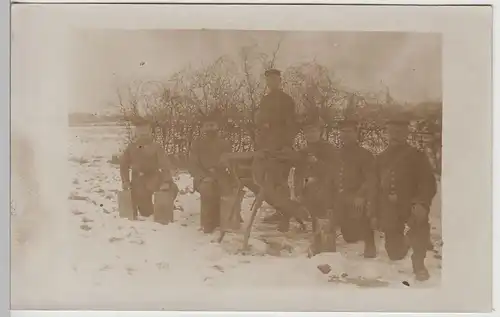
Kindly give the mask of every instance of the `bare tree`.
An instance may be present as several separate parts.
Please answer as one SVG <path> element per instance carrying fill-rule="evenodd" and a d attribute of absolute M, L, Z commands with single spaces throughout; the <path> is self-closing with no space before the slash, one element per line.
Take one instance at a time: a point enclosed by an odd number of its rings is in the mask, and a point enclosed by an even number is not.
<path fill-rule="evenodd" d="M 236 60 L 229 56 L 222 56 L 207 65 L 194 69 L 189 66 L 174 74 L 165 83 L 133 81 L 125 90 L 117 90 L 120 109 L 125 122 L 129 122 L 135 117 L 141 115 L 149 119 L 155 128 L 153 132 L 168 152 L 181 161 L 185 159 L 193 140 L 199 135 L 199 127 L 200 117 L 217 108 L 229 119 L 221 128 L 225 137 L 231 140 L 235 151 L 248 151 L 254 149 L 255 139 L 255 117 L 261 99 L 266 91 L 264 76 L 264 70 L 274 67 L 281 47 L 282 38 L 270 54 L 262 53 L 257 45 L 241 47 Z M 376 153 L 380 152 L 387 144 L 382 125 L 383 119 L 392 113 L 403 109 L 401 104 L 393 99 L 387 86 L 384 92 L 362 92 L 349 87 L 341 87 L 341 80 L 336 77 L 334 71 L 314 61 L 290 66 L 283 70 L 283 88 L 294 99 L 300 112 L 313 110 L 318 112 L 327 123 L 326 136 L 329 141 L 339 145 L 338 133 L 335 122 L 343 118 L 352 117 L 362 122 L 359 139 L 365 147 Z M 419 136 L 421 132 L 429 129 L 429 122 L 434 122 L 438 130 L 440 126 L 440 103 L 423 103 L 410 109 L 419 115 L 418 121 L 424 122 L 417 125 L 412 133 L 415 146 L 420 146 Z M 304 141 L 299 134 L 297 141 L 298 147 Z"/>

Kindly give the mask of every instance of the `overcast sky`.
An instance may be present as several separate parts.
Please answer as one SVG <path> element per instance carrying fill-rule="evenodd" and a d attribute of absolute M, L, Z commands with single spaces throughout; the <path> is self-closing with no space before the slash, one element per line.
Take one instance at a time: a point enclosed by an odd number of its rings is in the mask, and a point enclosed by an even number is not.
<path fill-rule="evenodd" d="M 166 30 L 151 31 L 93 30 L 78 33 L 75 39 L 74 64 L 74 102 L 70 107 L 70 111 L 87 112 L 97 112 L 117 102 L 115 90 L 118 85 L 122 85 L 135 79 L 146 80 L 162 80 L 190 64 L 194 66 L 209 63 L 223 55 L 236 55 L 242 46 L 258 44 L 261 51 L 271 53 L 281 38 L 283 39 L 275 67 L 282 69 L 299 62 L 315 59 L 320 63 L 334 70 L 338 77 L 347 85 L 357 90 L 381 90 L 386 84 L 396 100 L 412 102 L 441 99 L 442 91 L 441 37 L 436 34 L 409 33 L 357 32 L 285 32 L 263 31 L 222 31 Z M 140 66 L 141 61 L 146 63 Z"/>

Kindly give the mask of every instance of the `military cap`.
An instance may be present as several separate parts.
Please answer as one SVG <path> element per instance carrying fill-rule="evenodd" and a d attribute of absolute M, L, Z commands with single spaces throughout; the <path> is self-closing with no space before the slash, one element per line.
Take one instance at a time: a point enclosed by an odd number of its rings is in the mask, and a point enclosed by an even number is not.
<path fill-rule="evenodd" d="M 266 70 L 264 74 L 265 74 L 266 77 L 273 75 L 281 76 L 279 75 L 281 75 L 281 71 L 280 71 L 276 69 L 273 68 L 271 69 Z"/>

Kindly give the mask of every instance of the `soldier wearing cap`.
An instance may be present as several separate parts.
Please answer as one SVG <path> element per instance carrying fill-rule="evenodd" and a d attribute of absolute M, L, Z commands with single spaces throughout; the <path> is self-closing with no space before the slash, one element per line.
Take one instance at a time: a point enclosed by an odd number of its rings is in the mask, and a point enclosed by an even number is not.
<path fill-rule="evenodd" d="M 230 142 L 219 135 L 219 129 L 222 118 L 222 114 L 217 110 L 215 110 L 202 119 L 202 124 L 201 128 L 202 136 L 198 139 L 194 141 L 190 150 L 189 158 L 190 172 L 193 177 L 193 188 L 200 193 L 201 204 L 200 221 L 202 229 L 205 233 L 212 233 L 220 224 L 220 201 L 222 193 L 230 183 L 229 176 L 224 167 L 220 162 L 222 154 L 232 152 L 232 146 Z"/>
<path fill-rule="evenodd" d="M 151 126 L 145 119 L 137 118 L 133 122 L 135 126 L 135 139 L 127 147 L 120 160 L 120 173 L 122 181 L 122 186 L 124 190 L 131 189 L 132 202 L 136 211 L 143 217 L 148 217 L 152 215 L 154 211 L 152 197 L 155 192 L 161 190 L 170 190 L 174 192 L 174 197 L 177 196 L 178 189 L 173 180 L 170 170 L 170 166 L 165 151 L 162 146 L 153 140 L 151 132 Z"/>
<path fill-rule="evenodd" d="M 334 187 L 335 202 L 334 211 L 335 220 L 340 227 L 343 238 L 347 243 L 354 243 L 360 241 L 364 241 L 365 245 L 364 255 L 367 259 L 375 257 L 376 253 L 374 241 L 374 233 L 371 227 L 371 214 L 376 194 L 376 184 L 374 176 L 374 157 L 370 152 L 359 145 L 358 140 L 358 122 L 351 120 L 345 120 L 340 123 L 340 137 L 342 142 L 342 146 L 339 150 L 338 160 L 334 167 L 335 180 Z"/>
<path fill-rule="evenodd" d="M 257 128 L 256 145 L 256 150 L 265 150 L 274 151 L 291 150 L 297 133 L 297 124 L 295 118 L 295 104 L 292 98 L 281 89 L 281 72 L 276 69 L 269 69 L 265 73 L 267 87 L 270 91 L 262 98 L 255 120 Z M 274 222 L 276 221 L 280 223 L 280 231 L 287 231 L 289 220 L 285 217 L 281 217 L 290 209 L 293 204 L 290 201 L 290 191 L 288 187 L 288 177 L 292 167 L 291 162 L 284 160 L 276 160 L 262 159 L 266 162 L 261 162 L 257 159 L 254 165 L 264 169 L 266 183 L 264 187 L 268 192 L 267 197 L 273 196 L 272 200 L 277 202 L 274 206 L 280 205 L 284 208 L 278 207 L 276 213 L 264 219 L 265 222 Z"/>
<path fill-rule="evenodd" d="M 335 239 L 336 239 L 334 223 L 330 221 L 323 232 L 318 223 L 319 219 L 331 220 L 331 211 L 334 198 L 332 194 L 334 181 L 333 174 L 333 166 L 337 164 L 338 154 L 336 147 L 321 138 L 324 129 L 325 123 L 320 117 L 313 114 L 304 121 L 302 125 L 302 129 L 307 143 L 306 147 L 300 151 L 300 161 L 295 165 L 294 182 L 294 188 L 296 197 L 303 203 L 311 214 L 314 236 L 314 240 L 312 250 L 314 254 L 324 252 L 336 252 L 336 246 Z M 327 241 L 322 240 L 323 235 Z"/>
<path fill-rule="evenodd" d="M 405 113 L 396 115 L 386 123 L 389 140 L 389 147 L 378 156 L 376 173 L 377 177 L 379 206 L 378 215 L 378 222 L 385 235 L 385 248 L 391 260 L 400 260 L 406 257 L 410 246 L 413 250 L 412 259 L 413 270 L 417 280 L 427 280 L 430 276 L 424 263 L 430 234 L 429 215 L 431 202 L 437 191 L 436 180 L 434 176 L 428 159 L 424 153 L 410 146 L 407 142 L 409 131 L 409 118 Z M 410 228 L 405 238 L 405 224 Z"/>
<path fill-rule="evenodd" d="M 297 126 L 295 120 L 295 104 L 292 98 L 281 89 L 281 71 L 274 69 L 268 69 L 265 73 L 267 87 L 269 91 L 262 99 L 255 119 L 256 124 L 259 131 L 256 142 L 257 149 L 263 149 L 279 150 L 284 147 L 292 148 L 297 131 Z"/>

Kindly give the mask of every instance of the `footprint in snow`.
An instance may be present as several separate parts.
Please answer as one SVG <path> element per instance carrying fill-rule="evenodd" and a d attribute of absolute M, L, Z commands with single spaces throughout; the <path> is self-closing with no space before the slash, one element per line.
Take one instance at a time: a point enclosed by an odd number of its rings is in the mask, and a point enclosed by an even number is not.
<path fill-rule="evenodd" d="M 169 264 L 165 262 L 158 262 L 157 264 L 156 262 L 156 266 L 159 270 L 168 269 L 169 269 Z"/>
<path fill-rule="evenodd" d="M 222 273 L 224 273 L 224 268 L 219 265 L 215 265 L 211 267 L 213 267 L 213 268 Z"/>
<path fill-rule="evenodd" d="M 68 198 L 69 200 L 86 201 L 88 200 L 88 197 L 82 196 L 75 194 L 71 194 Z"/>
<path fill-rule="evenodd" d="M 85 231 L 89 231 L 93 228 L 87 225 L 88 224 L 84 224 L 80 226 L 80 230 L 81 229 Z"/>
<path fill-rule="evenodd" d="M 126 270 L 128 275 L 132 275 L 135 271 L 137 271 L 136 269 L 129 267 L 127 267 Z"/>
<path fill-rule="evenodd" d="M 124 239 L 122 238 L 112 237 L 107 240 L 111 243 L 113 243 L 118 241 L 122 241 Z"/>
<path fill-rule="evenodd" d="M 100 271 L 107 271 L 111 269 L 112 267 L 108 265 L 106 265 L 102 266 L 99 270 Z"/>
<path fill-rule="evenodd" d="M 84 218 L 83 216 L 81 220 L 83 223 L 87 223 L 94 222 L 93 220 L 84 216 Z"/>
<path fill-rule="evenodd" d="M 140 240 L 135 240 L 129 241 L 129 243 L 134 244 L 140 245 L 144 245 L 145 243 L 143 240 L 139 239 Z"/>

